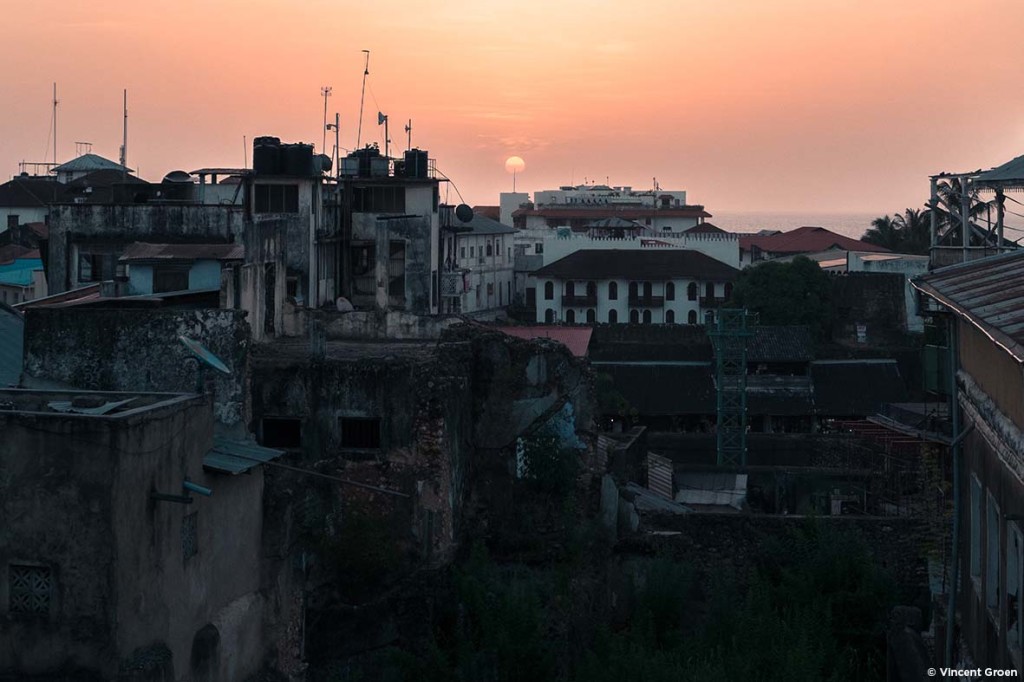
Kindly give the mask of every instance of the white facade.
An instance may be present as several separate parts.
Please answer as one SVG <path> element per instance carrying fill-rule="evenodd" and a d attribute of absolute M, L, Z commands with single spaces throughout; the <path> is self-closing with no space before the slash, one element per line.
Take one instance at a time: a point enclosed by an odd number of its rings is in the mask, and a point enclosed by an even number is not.
<path fill-rule="evenodd" d="M 497 313 L 511 304 L 514 293 L 514 262 L 513 235 L 510 229 L 508 233 L 496 234 L 459 233 L 445 237 L 445 249 L 446 259 L 454 270 L 465 270 L 462 275 L 461 294 L 458 298 L 458 308 L 448 311 L 466 314 Z"/>
<path fill-rule="evenodd" d="M 686 205 L 686 192 L 682 190 L 663 190 L 659 189 L 635 191 L 630 186 L 581 185 L 561 187 L 557 190 L 543 190 L 535 192 L 534 198 L 536 206 L 564 206 L 581 207 L 618 206 L 669 207 L 681 207 Z"/>
<path fill-rule="evenodd" d="M 731 294 L 732 284 L 724 282 L 702 282 L 692 278 L 681 277 L 666 281 L 647 281 L 640 279 L 565 280 L 539 277 L 536 281 L 536 310 L 538 323 L 556 323 L 579 324 L 592 323 L 705 324 L 714 313 L 714 309 L 723 303 Z"/>

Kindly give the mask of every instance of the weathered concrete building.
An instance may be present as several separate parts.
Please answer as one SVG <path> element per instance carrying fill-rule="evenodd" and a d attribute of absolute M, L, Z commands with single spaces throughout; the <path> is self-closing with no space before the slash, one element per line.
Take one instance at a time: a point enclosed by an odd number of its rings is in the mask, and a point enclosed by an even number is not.
<path fill-rule="evenodd" d="M 461 220 L 452 206 L 442 206 L 442 242 L 444 261 L 444 271 L 442 275 L 442 290 L 443 312 L 460 313 L 479 318 L 495 318 L 506 307 L 511 305 L 515 294 L 513 270 L 514 266 L 513 239 L 516 230 L 484 216 L 475 214 L 467 221 Z"/>
<path fill-rule="evenodd" d="M 213 438 L 213 415 L 207 398 L 190 394 L 9 390 L 0 391 L 0 441 L 4 532 L 0 540 L 0 674 L 56 674 L 107 679 L 126 673 L 139 680 L 239 680 L 257 670 L 266 649 L 258 556 L 262 530 L 263 471 L 254 465 L 281 453 Z"/>
<path fill-rule="evenodd" d="M 962 439 L 961 452 L 953 451 L 957 480 L 958 562 L 954 564 L 957 618 L 965 652 L 973 663 L 1024 671 L 1024 600 L 1021 592 L 1024 587 L 1024 413 L 1024 277 L 1024 252 L 1018 251 L 941 268 L 913 281 L 931 312 L 948 316 L 951 366 L 955 368 L 955 398 L 952 415 L 953 439 Z"/>

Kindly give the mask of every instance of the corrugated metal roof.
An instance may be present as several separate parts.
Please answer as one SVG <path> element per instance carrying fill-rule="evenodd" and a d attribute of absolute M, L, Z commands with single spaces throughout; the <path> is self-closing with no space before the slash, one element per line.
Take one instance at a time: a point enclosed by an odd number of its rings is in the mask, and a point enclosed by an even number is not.
<path fill-rule="evenodd" d="M 21 314 L 5 304 L 0 303 L 0 386 L 16 385 L 19 381 L 22 369 L 23 344 L 24 336 L 24 320 Z"/>
<path fill-rule="evenodd" d="M 203 466 L 207 469 L 233 475 L 245 472 L 261 464 L 277 459 L 283 455 L 285 451 L 263 447 L 249 440 L 244 441 L 215 437 L 213 448 L 203 457 Z"/>
<path fill-rule="evenodd" d="M 33 282 L 33 272 L 37 270 L 43 270 L 43 264 L 41 259 L 35 258 L 19 258 L 7 264 L 0 265 L 0 284 L 16 286 L 30 286 Z"/>
<path fill-rule="evenodd" d="M 563 327 L 541 326 L 530 326 L 528 327 L 498 327 L 499 330 L 511 336 L 527 340 L 542 338 L 548 338 L 559 342 L 566 346 L 575 357 L 583 357 L 587 355 L 591 337 L 593 333 L 593 327 Z"/>
<path fill-rule="evenodd" d="M 981 184 L 988 184 L 1017 183 L 1024 184 L 1024 155 L 1015 158 L 999 166 L 979 175 L 974 182 Z"/>
<path fill-rule="evenodd" d="M 244 246 L 240 244 L 167 244 L 136 242 L 127 247 L 119 260 L 126 262 L 148 260 L 240 260 L 244 258 Z"/>
<path fill-rule="evenodd" d="M 912 286 L 952 310 L 973 324 L 1020 362 L 1024 362 L 1024 249 L 1012 252 L 942 268 L 912 280 Z"/>

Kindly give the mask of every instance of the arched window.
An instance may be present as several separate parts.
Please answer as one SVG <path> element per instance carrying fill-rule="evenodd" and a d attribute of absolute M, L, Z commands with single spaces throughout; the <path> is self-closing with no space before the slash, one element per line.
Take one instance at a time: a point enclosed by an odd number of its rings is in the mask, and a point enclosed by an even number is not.
<path fill-rule="evenodd" d="M 554 309 L 548 308 L 545 312 L 545 322 L 551 325 L 554 321 Z"/>
<path fill-rule="evenodd" d="M 675 301 L 675 288 L 673 282 L 667 282 L 665 285 L 665 301 Z"/>
<path fill-rule="evenodd" d="M 617 289 L 617 282 L 611 281 L 608 285 L 608 300 L 617 300 L 618 296 Z"/>
<path fill-rule="evenodd" d="M 545 300 L 553 300 L 554 296 L 554 287 L 553 282 L 547 281 L 544 285 L 544 296 Z"/>
<path fill-rule="evenodd" d="M 646 300 L 652 297 L 652 282 L 643 282 L 643 295 Z"/>
<path fill-rule="evenodd" d="M 645 309 L 643 312 L 643 324 L 650 324 L 652 321 L 652 314 L 650 309 Z"/>
<path fill-rule="evenodd" d="M 733 290 L 733 286 L 731 282 L 727 282 L 724 286 L 724 293 L 726 299 L 730 299 L 732 295 Z"/>
<path fill-rule="evenodd" d="M 710 282 L 705 284 L 705 297 L 708 299 L 714 299 L 714 284 Z"/>
<path fill-rule="evenodd" d="M 596 321 L 596 312 L 593 308 L 586 310 L 586 320 L 588 324 L 594 324 Z"/>
<path fill-rule="evenodd" d="M 629 298 L 635 300 L 638 296 L 638 286 L 637 282 L 629 282 Z"/>
<path fill-rule="evenodd" d="M 639 315 L 639 311 L 635 309 L 630 311 L 630 324 L 638 324 L 640 319 Z"/>
<path fill-rule="evenodd" d="M 575 286 L 573 281 L 567 281 L 565 284 L 565 295 L 571 297 L 575 295 Z"/>
<path fill-rule="evenodd" d="M 566 323 L 571 324 L 575 324 L 575 310 L 570 309 L 565 312 L 565 319 Z"/>
<path fill-rule="evenodd" d="M 669 324 L 675 324 L 675 314 L 673 310 L 668 310 L 665 315 L 665 322 Z"/>
<path fill-rule="evenodd" d="M 608 323 L 613 324 L 617 324 L 617 312 L 614 308 L 608 312 Z"/>
<path fill-rule="evenodd" d="M 697 325 L 697 312 L 694 310 L 689 310 L 687 318 L 688 324 L 693 325 Z"/>
<path fill-rule="evenodd" d="M 693 301 L 697 300 L 698 287 L 695 282 L 691 282 L 687 288 L 687 296 L 688 300 Z"/>

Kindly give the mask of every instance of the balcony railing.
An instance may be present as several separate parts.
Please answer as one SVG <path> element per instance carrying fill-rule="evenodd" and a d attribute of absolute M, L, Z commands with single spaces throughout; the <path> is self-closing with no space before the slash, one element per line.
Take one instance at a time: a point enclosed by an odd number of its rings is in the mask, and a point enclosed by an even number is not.
<path fill-rule="evenodd" d="M 701 308 L 717 308 L 722 306 L 726 303 L 727 299 L 723 297 L 713 297 L 701 296 L 699 300 L 699 304 Z"/>
<path fill-rule="evenodd" d="M 649 308 L 662 307 L 664 304 L 664 296 L 653 296 L 631 295 L 628 298 L 629 307 L 640 307 Z"/>
<path fill-rule="evenodd" d="M 562 295 L 562 306 L 567 307 L 596 307 L 597 303 L 597 295 Z"/>

